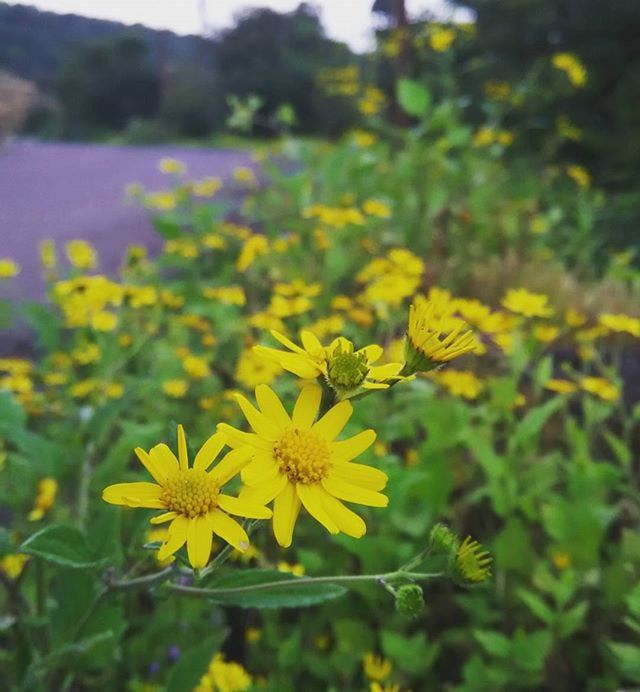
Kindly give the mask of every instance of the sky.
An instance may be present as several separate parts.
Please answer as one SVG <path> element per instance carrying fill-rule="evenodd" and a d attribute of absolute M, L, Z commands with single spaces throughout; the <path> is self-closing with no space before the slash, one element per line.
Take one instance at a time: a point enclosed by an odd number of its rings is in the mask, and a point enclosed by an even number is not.
<path fill-rule="evenodd" d="M 8 0 L 10 4 L 32 5 L 38 8 L 63 14 L 68 13 L 118 21 L 128 24 L 140 23 L 153 28 L 168 29 L 181 34 L 203 33 L 203 25 L 201 8 L 205 7 L 206 29 L 214 32 L 233 25 L 235 14 L 251 7 L 267 7 L 280 12 L 294 10 L 302 0 Z M 328 37 L 348 43 L 355 51 L 364 51 L 371 47 L 375 19 L 371 12 L 372 0 L 310 0 L 318 8 Z M 439 18 L 462 20 L 469 19 L 464 11 L 451 9 L 445 0 L 405 0 L 410 17 L 417 16 L 426 11 L 434 12 Z"/>

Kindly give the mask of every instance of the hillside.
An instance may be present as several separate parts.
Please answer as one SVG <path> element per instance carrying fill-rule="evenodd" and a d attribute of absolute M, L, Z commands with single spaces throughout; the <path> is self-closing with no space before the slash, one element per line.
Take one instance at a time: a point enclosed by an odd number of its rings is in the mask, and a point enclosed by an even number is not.
<path fill-rule="evenodd" d="M 202 63 L 205 55 L 211 60 L 211 44 L 202 38 L 194 36 L 180 36 L 168 31 L 158 31 L 140 25 L 130 26 L 120 23 L 67 14 L 63 15 L 38 10 L 32 7 L 0 3 L 0 68 L 4 68 L 14 74 L 36 82 L 41 86 L 47 86 L 64 60 L 80 45 L 88 41 L 115 37 L 123 34 L 141 36 L 147 41 L 157 60 L 161 56 L 175 64 Z M 206 43 L 208 50 L 202 50 Z"/>

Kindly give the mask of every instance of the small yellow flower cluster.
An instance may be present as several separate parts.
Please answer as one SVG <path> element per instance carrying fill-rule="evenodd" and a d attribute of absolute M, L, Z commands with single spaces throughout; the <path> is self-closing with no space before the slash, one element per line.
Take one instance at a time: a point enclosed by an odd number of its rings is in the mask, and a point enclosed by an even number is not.
<path fill-rule="evenodd" d="M 80 269 L 92 269 L 96 267 L 98 259 L 95 249 L 87 242 L 83 240 L 73 240 L 65 244 L 65 251 L 68 259 L 73 266 Z"/>
<path fill-rule="evenodd" d="M 35 502 L 34 507 L 28 516 L 28 521 L 38 521 L 42 519 L 46 513 L 50 510 L 54 503 L 58 490 L 58 483 L 54 478 L 48 477 L 42 479 L 38 485 L 38 493 Z"/>
<path fill-rule="evenodd" d="M 302 214 L 303 218 L 317 218 L 323 225 L 336 229 L 342 229 L 351 225 L 361 226 L 365 224 L 365 219 L 362 213 L 356 207 L 333 207 L 317 204 L 304 208 Z"/>
<path fill-rule="evenodd" d="M 216 287 L 207 287 L 203 288 L 203 293 L 204 297 L 214 300 L 226 305 L 244 306 L 246 303 L 246 296 L 242 286 L 233 284 L 235 285 Z"/>
<path fill-rule="evenodd" d="M 198 684 L 193 690 L 193 692 L 243 692 L 252 686 L 252 679 L 248 672 L 238 663 L 226 661 L 224 657 L 221 653 L 216 653 L 210 663 L 207 672 L 203 675 Z"/>
<path fill-rule="evenodd" d="M 348 134 L 354 144 L 359 148 L 364 149 L 368 149 L 374 146 L 378 141 L 377 135 L 364 130 L 355 130 Z"/>
<path fill-rule="evenodd" d="M 360 90 L 360 68 L 356 65 L 348 65 L 350 66 L 335 68 L 323 68 L 319 70 L 316 77 L 316 81 L 321 90 L 329 96 L 354 96 L 358 94 Z"/>
<path fill-rule="evenodd" d="M 361 113 L 366 116 L 374 116 L 381 112 L 386 107 L 386 98 L 383 92 L 375 87 L 369 86 L 365 88 L 363 96 L 358 100 L 358 108 Z"/>
<path fill-rule="evenodd" d="M 108 279 L 102 275 L 82 276 L 77 278 L 57 282 L 53 289 L 53 298 L 64 314 L 66 326 L 72 328 L 91 326 L 100 331 L 111 331 L 117 324 L 117 316 L 108 309 L 118 308 L 122 303 L 125 295 L 124 287 Z"/>
<path fill-rule="evenodd" d="M 514 134 L 507 130 L 497 130 L 487 126 L 477 129 L 473 137 L 473 147 L 482 148 L 497 144 L 506 147 L 512 144 L 514 140 Z"/>
<path fill-rule="evenodd" d="M 443 52 L 447 51 L 456 39 L 456 32 L 450 28 L 442 26 L 433 25 L 429 37 L 429 44 L 432 49 L 437 52 Z"/>
<path fill-rule="evenodd" d="M 579 88 L 584 87 L 587 82 L 587 71 L 584 65 L 576 55 L 569 53 L 557 53 L 552 58 L 552 63 L 555 68 L 565 73 L 573 86 Z"/>
<path fill-rule="evenodd" d="M 584 167 L 577 165 L 570 165 L 565 168 L 567 176 L 573 180 L 579 187 L 588 188 L 591 182 L 591 177 L 588 171 Z"/>
<path fill-rule="evenodd" d="M 20 273 L 20 266 L 14 260 L 7 258 L 0 258 L 0 279 L 7 278 L 12 278 Z"/>

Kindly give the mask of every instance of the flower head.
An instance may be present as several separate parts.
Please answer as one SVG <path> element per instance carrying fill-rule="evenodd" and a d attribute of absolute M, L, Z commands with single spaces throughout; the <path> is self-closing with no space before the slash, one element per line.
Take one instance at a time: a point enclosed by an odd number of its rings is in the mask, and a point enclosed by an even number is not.
<path fill-rule="evenodd" d="M 289 547 L 301 505 L 332 534 L 343 533 L 359 539 L 366 533 L 366 525 L 362 519 L 344 505 L 342 501 L 377 507 L 386 507 L 389 499 L 380 492 L 386 485 L 387 475 L 378 469 L 353 462 L 354 458 L 370 447 L 376 436 L 374 430 L 366 430 L 344 441 L 335 441 L 353 413 L 349 401 L 341 401 L 316 422 L 322 395 L 322 389 L 313 383 L 303 387 L 290 418 L 277 395 L 266 385 L 258 386 L 255 391 L 259 410 L 240 394 L 236 399 L 254 432 L 246 433 L 220 423 L 218 428 L 227 435 L 229 445 L 248 452 L 253 460 L 242 471 L 241 477 L 246 486 L 240 496 L 263 505 L 274 500 L 273 528 L 276 539 L 281 546 Z"/>
<path fill-rule="evenodd" d="M 20 267 L 14 260 L 6 258 L 0 258 L 0 278 L 10 278 L 16 276 L 20 271 Z"/>
<path fill-rule="evenodd" d="M 522 288 L 520 289 L 510 289 L 502 300 L 502 305 L 512 312 L 528 317 L 549 317 L 554 313 L 553 308 L 548 305 L 548 295 L 532 293 L 526 289 Z"/>
<path fill-rule="evenodd" d="M 252 679 L 248 672 L 238 663 L 225 661 L 224 656 L 220 653 L 216 653 L 210 663 L 208 670 L 202 677 L 193 692 L 242 692 L 249 689 L 252 684 Z"/>
<path fill-rule="evenodd" d="M 371 680 L 382 681 L 389 677 L 392 671 L 392 664 L 389 660 L 377 655 L 372 652 L 366 652 L 363 657 L 363 669 L 366 677 Z"/>
<path fill-rule="evenodd" d="M 35 502 L 34 507 L 28 516 L 28 521 L 37 521 L 43 518 L 46 512 L 53 506 L 58 490 L 58 484 L 55 478 L 47 477 L 41 480 L 38 485 L 38 493 Z"/>
<path fill-rule="evenodd" d="M 152 524 L 171 522 L 166 539 L 158 552 L 158 560 L 164 560 L 175 553 L 186 543 L 189 561 L 196 570 L 206 566 L 211 553 L 213 532 L 240 551 L 246 550 L 250 541 L 245 531 L 229 514 L 250 518 L 271 518 L 271 511 L 248 499 L 241 499 L 223 494 L 220 489 L 249 462 L 251 456 L 246 449 L 236 449 L 226 454 L 217 465 L 208 470 L 226 443 L 225 435 L 218 433 L 212 435 L 196 454 L 193 466 L 189 467 L 186 439 L 183 427 L 178 425 L 178 457 L 164 444 L 158 444 L 148 452 L 138 447 L 134 452 L 156 483 L 136 482 L 115 484 L 104 489 L 102 496 L 107 503 L 125 506 L 166 510 L 162 514 L 151 519 Z"/>
<path fill-rule="evenodd" d="M 411 305 L 405 343 L 405 358 L 406 362 L 403 373 L 427 372 L 444 363 L 477 349 L 476 337 L 463 320 L 452 317 L 444 311 L 438 301 L 423 299 Z"/>
<path fill-rule="evenodd" d="M 277 363 L 283 368 L 305 379 L 313 379 L 322 376 L 341 398 L 347 398 L 361 389 L 384 389 L 389 387 L 387 380 L 397 379 L 402 367 L 402 363 L 391 363 L 380 366 L 373 365 L 383 355 L 383 350 L 380 346 L 373 344 L 357 350 L 352 342 L 343 337 L 336 337 L 328 347 L 324 347 L 312 332 L 302 330 L 301 335 L 302 348 L 278 332 L 272 329 L 271 334 L 289 350 L 285 351 L 262 346 L 254 347 L 255 352 Z"/>

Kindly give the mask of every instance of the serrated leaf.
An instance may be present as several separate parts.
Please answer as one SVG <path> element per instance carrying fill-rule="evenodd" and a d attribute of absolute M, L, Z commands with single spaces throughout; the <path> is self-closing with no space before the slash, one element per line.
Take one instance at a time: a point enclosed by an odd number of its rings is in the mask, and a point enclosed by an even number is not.
<path fill-rule="evenodd" d="M 89 547 L 83 534 L 78 530 L 72 527 L 60 525 L 52 525 L 44 528 L 24 541 L 20 548 L 21 552 L 34 556 L 61 566 L 80 569 L 84 569 L 98 565 L 102 561 L 96 559 Z"/>
<path fill-rule="evenodd" d="M 283 581 L 282 586 L 277 586 L 267 589 L 251 589 L 238 593 L 219 593 L 209 599 L 217 603 L 247 608 L 283 608 L 304 607 L 324 602 L 339 597 L 345 593 L 346 589 L 339 585 L 327 583 L 311 583 L 291 584 L 301 578 L 275 570 L 247 570 L 225 575 L 207 584 L 208 587 L 218 589 L 232 589 L 250 587 L 258 587 L 264 584 Z"/>

